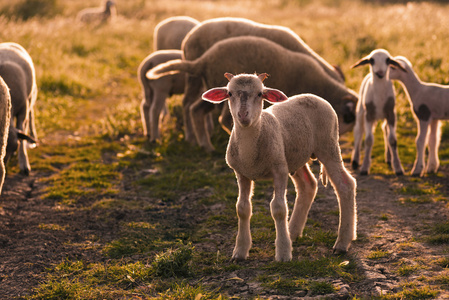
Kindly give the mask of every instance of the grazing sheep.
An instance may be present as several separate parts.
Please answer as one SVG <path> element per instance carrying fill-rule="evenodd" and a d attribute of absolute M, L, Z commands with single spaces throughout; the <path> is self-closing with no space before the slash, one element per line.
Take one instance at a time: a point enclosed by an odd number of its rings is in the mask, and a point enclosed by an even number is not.
<path fill-rule="evenodd" d="M 390 65 L 401 66 L 390 55 L 385 49 L 376 49 L 353 65 L 352 68 L 370 64 L 370 73 L 366 75 L 361 85 L 359 97 L 360 100 L 357 105 L 356 114 L 356 123 L 354 129 L 354 147 L 351 160 L 353 169 L 358 169 L 360 158 L 360 151 L 363 133 L 365 132 L 365 155 L 361 169 L 361 175 L 368 175 L 371 163 L 371 154 L 374 138 L 373 133 L 378 120 L 384 120 L 382 128 L 384 133 L 385 149 L 385 159 L 388 164 L 392 164 L 393 171 L 398 175 L 403 175 L 404 171 L 399 158 L 397 146 L 396 129 L 395 94 L 393 85 L 391 81 L 387 79 L 387 73 Z"/>
<path fill-rule="evenodd" d="M 162 63 L 176 59 L 181 59 L 182 54 L 181 50 L 161 50 L 153 53 L 148 56 L 143 60 L 138 69 L 138 77 L 143 93 L 143 99 L 141 105 L 141 117 L 144 130 L 144 134 L 148 137 L 151 142 L 156 141 L 160 137 L 159 124 L 159 120 L 162 109 L 165 107 L 166 99 L 172 95 L 177 94 L 182 94 L 184 90 L 185 73 L 183 72 L 153 80 L 146 78 L 146 73 L 152 68 Z"/>
<path fill-rule="evenodd" d="M 389 72 L 389 80 L 399 80 L 407 93 L 414 117 L 418 123 L 418 131 L 416 139 L 417 154 L 411 174 L 413 176 L 421 176 L 425 173 L 437 173 L 439 166 L 438 149 L 440 144 L 441 136 L 441 124 L 440 120 L 445 120 L 449 119 L 449 86 L 431 83 L 422 82 L 414 71 L 411 62 L 406 58 L 401 56 L 397 56 L 393 59 L 402 65 L 402 68 L 392 65 Z M 426 145 L 428 144 L 429 154 L 427 165 L 426 167 L 424 159 Z"/>
<path fill-rule="evenodd" d="M 4 80 L 10 90 L 11 100 L 11 116 L 5 160 L 6 163 L 19 147 L 18 156 L 20 172 L 28 176 L 31 169 L 27 153 L 27 142 L 31 143 L 35 147 L 37 136 L 34 121 L 34 112 L 33 108 L 37 97 L 37 89 L 34 65 L 32 60 L 27 51 L 21 46 L 15 43 L 0 43 L 0 75 Z M 30 131 L 31 137 L 27 135 Z M 14 127 L 14 119 L 16 123 Z"/>
<path fill-rule="evenodd" d="M 217 18 L 204 21 L 191 30 L 184 40 L 182 47 L 184 57 L 183 59 L 192 61 L 200 57 L 213 45 L 219 41 L 229 38 L 240 36 L 256 36 L 265 38 L 274 42 L 292 51 L 303 53 L 309 55 L 315 59 L 327 74 L 330 77 L 342 83 L 344 82 L 343 75 L 340 70 L 332 66 L 328 63 L 308 46 L 299 36 L 287 27 L 261 24 L 242 18 Z M 192 143 L 197 143 L 210 151 L 210 141 L 209 134 L 206 130 L 204 120 L 209 112 L 213 110 L 214 106 L 206 102 L 200 100 L 201 92 L 203 91 L 202 80 L 189 74 L 186 80 L 186 86 L 183 101 L 183 111 L 185 136 L 186 140 Z M 226 115 L 222 114 L 220 121 L 223 128 L 229 132 L 232 127 L 230 115 Z M 236 53 L 233 59 L 237 61 L 240 54 Z M 246 70 L 246 72 L 252 72 L 255 70 Z"/>
<path fill-rule="evenodd" d="M 234 73 L 256 72 L 261 73 L 267 73 L 273 76 L 269 80 L 272 87 L 283 91 L 286 95 L 290 96 L 302 93 L 312 93 L 322 97 L 329 101 L 339 116 L 340 134 L 352 129 L 354 122 L 354 112 L 357 100 L 356 94 L 347 88 L 340 82 L 327 75 L 327 74 L 317 61 L 309 55 L 291 51 L 265 38 L 249 36 L 230 38 L 217 42 L 199 58 L 193 61 L 185 60 L 175 60 L 158 66 L 146 74 L 148 78 L 155 78 L 183 71 L 193 75 L 192 78 L 202 78 L 207 88 L 225 84 L 222 74 L 228 71 Z M 207 133 L 200 140 L 200 145 L 208 151 L 214 150 Z M 205 120 L 194 120 L 200 123 Z"/>
<path fill-rule="evenodd" d="M 0 76 L 0 193 L 1 193 L 6 173 L 6 169 L 5 165 L 4 160 L 6 153 L 6 147 L 8 138 L 9 130 L 11 105 L 11 101 L 9 89 L 4 81 Z"/>
<path fill-rule="evenodd" d="M 236 260 L 247 259 L 251 245 L 250 220 L 252 212 L 251 198 L 254 180 L 273 178 L 274 194 L 270 206 L 276 229 L 276 251 L 275 260 L 280 261 L 289 261 L 292 257 L 292 241 L 302 234 L 307 218 L 308 213 L 317 191 L 317 181 L 309 169 L 308 162 L 311 157 L 317 158 L 322 164 L 322 173 L 329 177 L 335 189 L 340 208 L 340 217 L 338 238 L 333 248 L 335 252 L 346 252 L 352 240 L 356 239 L 356 202 L 355 198 L 356 182 L 344 167 L 339 146 L 338 118 L 330 104 L 320 97 L 310 94 L 297 95 L 288 99 L 281 91 L 265 87 L 262 83 L 268 74 L 253 75 L 243 74 L 235 76 L 226 72 L 225 76 L 229 81 L 226 87 L 214 88 L 204 93 L 202 98 L 213 103 L 219 103 L 227 99 L 234 123 L 226 153 L 226 162 L 235 171 L 239 188 L 239 195 L 236 207 L 238 218 L 238 233 L 232 258 Z M 287 224 L 288 214 L 286 191 L 289 174 L 295 185 L 297 196 L 289 224 Z M 263 110 L 263 99 L 272 103 L 281 102 Z"/>
<path fill-rule="evenodd" d="M 184 16 L 174 16 L 166 19 L 157 24 L 154 30 L 153 38 L 154 42 L 154 46 L 153 49 L 156 50 L 181 49 L 182 42 L 185 37 L 191 29 L 195 27 L 200 22 L 195 19 L 190 17 Z"/>
<path fill-rule="evenodd" d="M 98 7 L 90 8 L 86 8 L 80 11 L 76 16 L 76 20 L 83 23 L 101 23 L 112 22 L 117 16 L 115 2 L 110 0 L 103 1 L 102 6 Z"/>

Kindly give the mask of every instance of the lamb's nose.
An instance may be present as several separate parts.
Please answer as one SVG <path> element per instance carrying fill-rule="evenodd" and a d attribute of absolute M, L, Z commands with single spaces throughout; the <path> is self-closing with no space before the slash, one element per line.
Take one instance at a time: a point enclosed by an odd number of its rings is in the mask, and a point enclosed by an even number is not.
<path fill-rule="evenodd" d="M 238 112 L 238 117 L 240 118 L 244 118 L 248 116 L 248 111 L 247 111 L 243 113 L 243 117 L 241 113 L 242 112 Z"/>

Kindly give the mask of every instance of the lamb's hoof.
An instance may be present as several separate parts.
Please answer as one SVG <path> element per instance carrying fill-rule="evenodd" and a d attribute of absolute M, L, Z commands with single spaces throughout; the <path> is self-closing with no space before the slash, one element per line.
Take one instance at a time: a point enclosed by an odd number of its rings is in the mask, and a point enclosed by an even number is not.
<path fill-rule="evenodd" d="M 357 161 L 353 161 L 352 164 L 352 168 L 353 170 L 357 170 L 359 166 L 359 165 Z"/>
<path fill-rule="evenodd" d="M 364 176 L 368 175 L 368 172 L 366 171 L 362 171 L 361 170 L 360 175 Z"/>
<path fill-rule="evenodd" d="M 23 169 L 25 170 L 20 170 L 20 174 L 27 176 L 31 175 L 30 174 L 30 170 L 28 169 Z"/>
<path fill-rule="evenodd" d="M 343 255 L 347 253 L 347 250 L 341 249 L 333 248 L 333 252 L 332 250 L 333 255 Z"/>
<path fill-rule="evenodd" d="M 397 177 L 398 176 L 402 176 L 405 174 L 401 171 L 395 173 Z"/>
<path fill-rule="evenodd" d="M 230 260 L 230 262 L 239 263 L 237 262 L 242 262 L 246 260 L 246 258 L 239 257 L 233 256 L 232 256 Z"/>
<path fill-rule="evenodd" d="M 411 176 L 414 177 L 420 177 L 420 173 L 412 173 Z"/>

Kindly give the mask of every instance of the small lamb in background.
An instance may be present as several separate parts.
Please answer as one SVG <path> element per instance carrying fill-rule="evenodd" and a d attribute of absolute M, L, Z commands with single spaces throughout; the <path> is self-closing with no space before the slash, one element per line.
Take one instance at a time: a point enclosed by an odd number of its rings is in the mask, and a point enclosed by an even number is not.
<path fill-rule="evenodd" d="M 399 55 L 394 58 L 401 66 L 394 65 L 390 68 L 389 77 L 390 80 L 399 80 L 404 88 L 411 106 L 414 117 L 418 124 L 418 133 L 415 141 L 417 150 L 416 159 L 411 174 L 413 176 L 423 176 L 424 173 L 437 173 L 439 166 L 438 150 L 441 138 L 441 124 L 440 120 L 445 120 L 449 119 L 449 86 L 439 84 L 422 82 L 414 71 L 411 62 L 406 58 Z M 424 152 L 427 145 L 429 149 L 429 155 L 427 165 L 424 160 L 425 154 Z"/>
<path fill-rule="evenodd" d="M 90 8 L 86 8 L 77 13 L 76 19 L 78 22 L 87 23 L 87 24 L 92 23 L 98 23 L 100 24 L 114 21 L 117 15 L 115 2 L 110 0 L 106 0 L 108 1 L 103 1 L 103 4 L 99 7 Z"/>
<path fill-rule="evenodd" d="M 404 171 L 399 158 L 397 146 L 396 129 L 395 92 L 392 82 L 387 77 L 388 68 L 391 65 L 401 68 L 403 67 L 391 57 L 387 50 L 383 49 L 376 49 L 352 66 L 352 68 L 370 64 L 370 73 L 366 75 L 361 85 L 356 111 L 356 123 L 354 129 L 354 148 L 352 152 L 352 166 L 355 171 L 359 167 L 360 155 L 360 151 L 363 133 L 365 132 L 365 154 L 360 173 L 362 175 L 368 175 L 371 163 L 371 155 L 374 139 L 374 130 L 379 120 L 384 120 L 382 127 L 384 133 L 385 149 L 385 159 L 388 164 L 391 165 L 396 175 L 403 175 Z"/>
<path fill-rule="evenodd" d="M 274 183 L 274 195 L 270 205 L 276 228 L 276 261 L 290 261 L 292 257 L 292 241 L 302 234 L 307 218 L 308 213 L 317 192 L 317 181 L 309 169 L 308 162 L 310 158 L 317 158 L 322 164 L 322 182 L 325 183 L 327 174 L 335 189 L 340 209 L 340 218 L 338 238 L 333 248 L 337 252 L 346 252 L 352 240 L 356 239 L 356 202 L 355 198 L 356 182 L 343 165 L 339 144 L 338 118 L 332 106 L 322 98 L 311 94 L 305 94 L 287 98 L 281 91 L 265 87 L 262 82 L 268 75 L 264 73 L 257 76 L 247 74 L 233 75 L 226 72 L 225 76 L 229 81 L 226 87 L 213 88 L 204 93 L 202 99 L 217 104 L 227 99 L 234 123 L 226 153 L 226 162 L 235 171 L 239 188 L 239 194 L 236 206 L 238 218 L 238 234 L 232 258 L 236 260 L 242 260 L 248 257 L 251 246 L 250 220 L 252 212 L 251 198 L 254 180 L 272 178 Z M 287 225 L 288 213 L 286 191 L 289 174 L 294 182 L 297 194 L 290 222 Z M 263 110 L 263 99 L 272 103 L 283 102 Z"/>

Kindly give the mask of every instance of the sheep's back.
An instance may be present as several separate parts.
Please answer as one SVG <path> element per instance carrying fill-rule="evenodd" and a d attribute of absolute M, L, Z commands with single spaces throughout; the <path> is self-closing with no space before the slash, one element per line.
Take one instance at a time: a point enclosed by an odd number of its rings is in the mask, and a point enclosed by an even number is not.
<path fill-rule="evenodd" d="M 154 50 L 181 49 L 181 47 L 183 40 L 192 28 L 193 28 L 200 23 L 196 20 L 190 17 L 179 16 L 175 17 L 169 18 L 163 21 L 156 25 L 154 32 Z"/>

